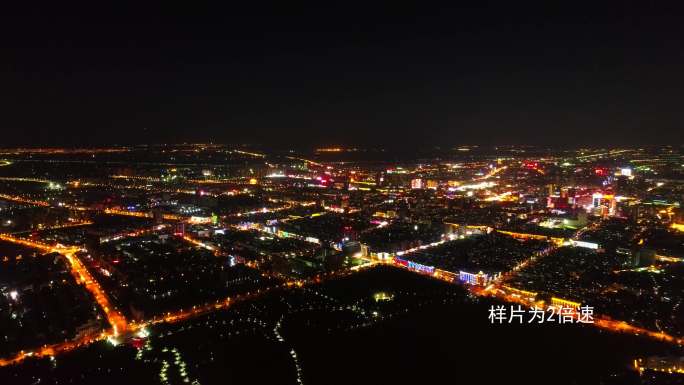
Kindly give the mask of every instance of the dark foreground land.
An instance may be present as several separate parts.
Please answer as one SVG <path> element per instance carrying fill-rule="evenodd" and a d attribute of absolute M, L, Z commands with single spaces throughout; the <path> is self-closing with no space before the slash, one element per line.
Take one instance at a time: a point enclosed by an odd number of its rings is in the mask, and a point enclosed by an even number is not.
<path fill-rule="evenodd" d="M 1 384 L 296 384 L 300 381 L 305 384 L 492 384 L 514 382 L 534 384 L 661 384 L 684 383 L 684 378 L 641 376 L 630 368 L 634 358 L 652 355 L 683 355 L 677 349 L 637 337 L 604 332 L 589 326 L 563 325 L 491 325 L 487 317 L 490 301 L 471 297 L 460 287 L 392 268 L 382 267 L 318 285 L 275 292 L 254 301 L 237 304 L 230 309 L 176 324 L 152 327 L 149 338 L 115 346 L 104 342 L 56 358 L 27 361 L 18 366 L 0 368 Z"/>

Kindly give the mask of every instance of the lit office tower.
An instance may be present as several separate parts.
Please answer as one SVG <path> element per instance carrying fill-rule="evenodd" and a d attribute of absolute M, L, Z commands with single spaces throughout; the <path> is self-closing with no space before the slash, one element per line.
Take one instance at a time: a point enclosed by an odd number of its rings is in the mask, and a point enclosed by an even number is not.
<path fill-rule="evenodd" d="M 176 224 L 174 230 L 174 234 L 182 237 L 185 236 L 185 224 L 184 222 L 180 222 Z"/>
<path fill-rule="evenodd" d="M 547 195 L 550 196 L 554 196 L 555 194 L 555 185 L 553 184 L 548 184 L 547 187 Z"/>
<path fill-rule="evenodd" d="M 379 171 L 376 175 L 375 182 L 376 186 L 380 187 L 385 185 L 385 174 L 383 171 Z"/>

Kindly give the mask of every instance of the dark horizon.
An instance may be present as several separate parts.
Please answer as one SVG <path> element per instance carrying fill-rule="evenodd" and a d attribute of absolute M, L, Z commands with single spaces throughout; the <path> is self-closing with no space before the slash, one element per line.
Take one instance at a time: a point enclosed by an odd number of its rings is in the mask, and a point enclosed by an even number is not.
<path fill-rule="evenodd" d="M 334 154 L 345 153 L 378 153 L 397 154 L 410 154 L 419 155 L 449 153 L 465 155 L 476 153 L 494 153 L 499 151 L 527 149 L 536 151 L 535 156 L 544 151 L 573 151 L 582 150 L 597 151 L 609 149 L 658 150 L 665 148 L 684 151 L 684 144 L 661 143 L 612 145 L 596 143 L 592 144 L 539 144 L 521 143 L 517 144 L 505 143 L 499 144 L 483 143 L 446 143 L 438 144 L 430 143 L 417 145 L 413 143 L 383 146 L 331 143 L 318 144 L 314 143 L 284 143 L 276 144 L 249 142 L 208 142 L 197 141 L 193 142 L 123 143 L 71 143 L 63 144 L 59 143 L 51 145 L 32 144 L 0 145 L 0 151 L 19 150 L 47 150 L 51 149 L 60 150 L 92 150 L 124 148 L 134 149 L 193 146 L 215 146 L 229 148 L 279 153 L 293 151 L 300 153 Z M 340 152 L 326 151 L 320 151 L 331 148 L 339 148 Z M 460 148 L 468 148 L 467 152 L 460 152 Z"/>
<path fill-rule="evenodd" d="M 6 57 L 0 76 L 3 86 L 0 99 L 4 111 L 0 123 L 4 146 L 101 146 L 121 144 L 202 142 L 305 146 L 413 147 L 418 146 L 484 144 L 529 144 L 557 146 L 681 144 L 681 90 L 684 83 L 681 10 L 663 5 L 631 4 L 521 6 L 492 2 L 464 8 L 445 8 L 389 3 L 353 8 L 349 4 L 320 6 L 262 4 L 231 6 L 100 8 L 37 7 L 7 11 L 10 20 L 4 24 Z"/>

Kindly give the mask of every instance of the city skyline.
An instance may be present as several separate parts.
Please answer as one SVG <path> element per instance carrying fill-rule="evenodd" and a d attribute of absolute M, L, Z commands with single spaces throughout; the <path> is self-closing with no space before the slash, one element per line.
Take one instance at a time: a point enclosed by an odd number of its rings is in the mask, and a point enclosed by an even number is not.
<path fill-rule="evenodd" d="M 151 146 L 111 146 L 104 148 L 9 148 L 0 150 L 0 376 L 12 383 L 117 383 L 125 379 L 164 385 L 177 383 L 218 384 L 232 377 L 236 382 L 310 384 L 442 382 L 447 368 L 455 368 L 460 377 L 482 380 L 491 363 L 480 360 L 506 347 L 525 354 L 510 355 L 484 383 L 500 383 L 516 377 L 541 384 L 572 362 L 578 368 L 556 382 L 567 384 L 666 385 L 683 381 L 684 280 L 684 151 L 678 146 L 590 149 L 551 149 L 526 146 L 428 148 L 398 155 L 388 151 L 342 146 L 276 151 L 217 144 L 155 145 Z M 408 374 L 394 369 L 399 359 L 424 369 Z M 539 378 L 530 378 L 520 369 L 534 359 Z M 535 341 L 559 341 L 546 346 Z"/>
<path fill-rule="evenodd" d="M 1 385 L 126 384 L 175 385 L 269 384 L 296 385 L 433 384 L 684 385 L 684 94 L 684 7 L 674 2 L 517 2 L 490 0 L 469 3 L 383 2 L 153 2 L 123 3 L 16 2 L 2 5 L 0 80 L 0 377 Z"/>

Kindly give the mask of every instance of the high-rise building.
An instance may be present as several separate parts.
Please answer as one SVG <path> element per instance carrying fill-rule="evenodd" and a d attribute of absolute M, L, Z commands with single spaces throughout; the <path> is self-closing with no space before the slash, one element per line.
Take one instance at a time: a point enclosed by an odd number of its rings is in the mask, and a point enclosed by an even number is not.
<path fill-rule="evenodd" d="M 184 237 L 185 235 L 185 223 L 183 222 L 178 222 L 175 226 L 174 230 L 174 234 L 178 236 Z"/>
<path fill-rule="evenodd" d="M 378 171 L 376 175 L 375 182 L 376 186 L 380 187 L 385 185 L 385 172 L 382 171 Z"/>
<path fill-rule="evenodd" d="M 549 184 L 545 187 L 547 187 L 547 196 L 555 196 L 555 185 L 553 184 Z"/>

